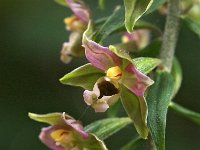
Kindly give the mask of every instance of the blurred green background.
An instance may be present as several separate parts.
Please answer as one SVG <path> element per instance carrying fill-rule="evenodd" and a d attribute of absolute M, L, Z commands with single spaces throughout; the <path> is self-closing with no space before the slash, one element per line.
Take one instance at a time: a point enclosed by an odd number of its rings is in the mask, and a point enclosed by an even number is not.
<path fill-rule="evenodd" d="M 27 112 L 45 113 L 59 111 L 68 113 L 78 119 L 83 113 L 86 107 L 82 99 L 82 89 L 76 87 L 64 86 L 59 83 L 58 79 L 68 72 L 87 61 L 83 59 L 74 60 L 71 64 L 67 65 L 62 64 L 59 59 L 59 55 L 62 43 L 68 39 L 68 34 L 65 30 L 63 19 L 71 14 L 70 10 L 64 7 L 59 6 L 51 0 L 0 0 L 0 116 L 0 150 L 44 150 L 48 149 L 38 140 L 38 135 L 41 127 L 46 125 L 31 121 L 27 116 Z M 179 93 L 174 100 L 182 105 L 194 110 L 200 112 L 200 69 L 199 65 L 200 51 L 200 41 L 197 36 L 192 33 L 183 26 L 178 43 L 176 54 L 182 64 L 184 77 L 183 83 Z M 168 115 L 167 126 L 167 133 L 166 138 L 167 150 L 199 150 L 200 144 L 200 126 L 181 117 L 170 111 Z M 128 126 L 119 133 L 114 135 L 109 139 L 105 141 L 111 150 L 116 150 L 131 139 L 131 135 L 136 136 L 136 133 L 132 127 Z M 98 7 L 97 0 L 87 0 L 93 11 L 96 17 L 98 17 L 110 14 L 116 4 L 122 4 L 122 0 L 107 0 L 106 12 L 101 12 Z M 105 117 L 105 114 L 95 114 L 93 110 L 89 109 L 80 119 L 85 125 L 99 118 Z M 152 21 L 157 24 L 162 24 L 163 18 L 151 17 Z"/>

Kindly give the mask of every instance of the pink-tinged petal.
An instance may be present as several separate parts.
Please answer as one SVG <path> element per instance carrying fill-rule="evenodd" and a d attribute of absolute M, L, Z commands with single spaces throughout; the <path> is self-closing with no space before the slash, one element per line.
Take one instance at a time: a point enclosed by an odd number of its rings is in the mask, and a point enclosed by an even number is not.
<path fill-rule="evenodd" d="M 87 37 L 84 38 L 86 38 L 83 44 L 83 45 L 85 48 L 85 53 L 86 57 L 88 60 L 90 62 L 96 67 L 104 71 L 105 71 L 111 67 L 118 66 L 120 66 L 122 61 L 118 56 L 111 51 L 110 51 L 108 47 L 104 47 L 91 40 L 87 39 Z"/>
<path fill-rule="evenodd" d="M 81 1 L 79 0 L 80 1 L 70 0 L 66 0 L 66 1 L 68 4 L 70 8 L 76 16 L 80 19 L 86 24 L 89 22 L 90 14 L 90 12 L 86 5 Z"/>
<path fill-rule="evenodd" d="M 125 86 L 136 95 L 139 96 L 143 96 L 145 91 L 146 91 L 147 87 L 153 84 L 155 82 L 149 78 L 149 77 L 142 73 L 138 70 L 136 68 L 133 64 L 130 63 L 125 69 L 125 71 L 123 73 L 122 80 L 122 84 L 124 84 L 124 86 Z"/>
<path fill-rule="evenodd" d="M 93 104 L 93 100 L 96 96 L 94 92 L 93 91 L 85 90 L 83 94 L 84 100 L 87 105 L 89 105 L 89 106 Z"/>
<path fill-rule="evenodd" d="M 55 126 L 51 126 L 44 128 L 42 128 L 42 130 L 39 136 L 40 140 L 51 149 L 54 150 L 65 150 L 62 146 L 56 145 L 56 142 L 52 139 L 51 134 L 53 132 L 59 129 L 64 129 L 62 128 L 66 129 L 62 126 L 58 125 L 53 125 Z"/>
<path fill-rule="evenodd" d="M 63 113 L 63 119 L 67 125 L 74 129 L 74 130 L 78 133 L 85 139 L 86 139 L 90 136 L 89 135 L 88 133 L 84 131 L 83 127 L 80 122 L 75 120 L 76 119 L 71 118 L 73 119 L 66 119 L 65 117 L 65 113 Z"/>
<path fill-rule="evenodd" d="M 95 112 L 105 112 L 109 107 L 109 105 L 104 101 L 96 103 L 93 105 L 93 107 L 95 110 Z"/>

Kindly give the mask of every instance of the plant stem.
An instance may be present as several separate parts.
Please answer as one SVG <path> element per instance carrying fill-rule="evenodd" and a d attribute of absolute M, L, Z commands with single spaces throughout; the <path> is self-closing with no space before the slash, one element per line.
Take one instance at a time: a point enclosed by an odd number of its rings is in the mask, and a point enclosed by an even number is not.
<path fill-rule="evenodd" d="M 200 113 L 195 112 L 181 106 L 173 102 L 171 102 L 169 106 L 169 107 L 177 113 L 184 117 L 185 117 L 193 121 L 198 124 L 200 124 Z"/>
<path fill-rule="evenodd" d="M 171 72 L 172 64 L 177 41 L 179 30 L 179 24 L 180 18 L 179 20 L 180 10 L 180 0 L 168 0 L 169 10 L 166 20 L 165 28 L 164 30 L 163 41 L 161 47 L 160 59 L 162 60 L 162 65 L 161 63 L 160 69 L 163 69 L 168 72 Z"/>

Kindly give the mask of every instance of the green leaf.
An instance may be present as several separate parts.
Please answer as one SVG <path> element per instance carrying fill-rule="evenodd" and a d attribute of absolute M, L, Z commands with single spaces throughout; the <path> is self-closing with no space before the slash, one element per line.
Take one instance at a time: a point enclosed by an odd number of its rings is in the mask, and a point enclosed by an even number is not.
<path fill-rule="evenodd" d="M 83 140 L 78 142 L 82 142 L 81 143 L 83 147 L 80 148 L 84 150 L 84 149 L 91 150 L 107 150 L 107 149 L 103 141 L 100 140 L 96 135 L 89 133 L 89 135 L 90 135 L 88 140 Z"/>
<path fill-rule="evenodd" d="M 181 106 L 173 102 L 171 102 L 169 106 L 170 108 L 180 115 L 187 118 L 196 123 L 200 125 L 200 113 L 195 112 Z"/>
<path fill-rule="evenodd" d="M 30 118 L 36 121 L 49 124 L 51 125 L 58 124 L 65 124 L 63 121 L 62 117 L 62 113 L 54 113 L 44 114 L 40 114 L 30 113 L 29 111 L 28 115 Z M 65 114 L 67 117 L 71 118 L 71 117 Z"/>
<path fill-rule="evenodd" d="M 84 128 L 85 131 L 91 133 L 95 134 L 99 139 L 103 140 L 107 138 L 113 134 L 120 130 L 132 122 L 131 121 L 129 118 L 107 118 L 109 119 L 104 119 L 96 121 L 88 125 Z"/>
<path fill-rule="evenodd" d="M 195 22 L 189 18 L 185 17 L 187 18 L 182 18 L 184 22 L 185 25 L 192 31 L 196 34 L 197 34 L 200 39 L 200 24 L 196 22 Z"/>
<path fill-rule="evenodd" d="M 118 29 L 123 28 L 124 24 L 124 8 L 122 7 L 117 7 L 111 16 L 108 17 L 108 18 L 102 26 L 97 30 L 93 40 L 97 42 L 101 42 L 102 41 L 109 35 L 117 30 L 120 30 Z"/>
<path fill-rule="evenodd" d="M 147 74 L 157 67 L 160 63 L 161 62 L 160 59 L 147 57 L 140 57 L 133 59 L 133 62 L 136 66 L 138 70 L 145 74 Z"/>
<path fill-rule="evenodd" d="M 174 79 L 175 83 L 173 97 L 176 95 L 180 88 L 182 81 L 182 71 L 181 66 L 177 58 L 174 58 L 173 63 L 172 69 L 171 73 Z"/>
<path fill-rule="evenodd" d="M 56 3 L 62 6 L 68 7 L 66 6 L 68 6 L 66 0 L 54 0 Z"/>
<path fill-rule="evenodd" d="M 87 64 L 82 66 L 65 75 L 65 76 L 60 79 L 60 82 L 63 84 L 75 86 L 79 86 L 84 88 L 85 89 L 89 89 L 90 91 L 93 87 L 96 81 L 101 77 L 105 75 L 100 69 L 98 69 L 89 63 Z"/>
<path fill-rule="evenodd" d="M 148 140 L 146 140 L 139 138 L 135 138 L 137 139 L 134 139 L 127 144 L 128 145 L 123 146 L 120 150 L 148 150 L 149 149 L 149 145 Z"/>
<path fill-rule="evenodd" d="M 121 89 L 121 100 L 124 107 L 128 115 L 132 120 L 137 131 L 142 138 L 146 139 L 148 135 L 148 130 L 146 122 L 147 122 L 147 106 L 146 101 L 144 97 L 138 97 L 133 93 L 125 87 L 122 84 Z"/>
<path fill-rule="evenodd" d="M 152 12 L 156 10 L 157 9 L 167 1 L 165 0 L 153 0 L 153 2 L 151 6 L 147 12 L 146 11 L 147 14 Z"/>
<path fill-rule="evenodd" d="M 128 32 L 132 32 L 135 24 L 138 19 L 146 12 L 151 5 L 153 1 L 154 0 L 124 0 L 125 10 L 125 26 Z"/>
<path fill-rule="evenodd" d="M 165 150 L 165 135 L 166 121 L 166 117 L 169 103 L 172 98 L 174 89 L 174 82 L 173 77 L 168 73 L 164 72 L 160 72 L 158 73 L 157 73 L 154 80 L 156 82 L 151 87 L 149 91 L 147 96 L 148 112 L 148 124 L 152 138 L 157 148 L 157 150 Z"/>

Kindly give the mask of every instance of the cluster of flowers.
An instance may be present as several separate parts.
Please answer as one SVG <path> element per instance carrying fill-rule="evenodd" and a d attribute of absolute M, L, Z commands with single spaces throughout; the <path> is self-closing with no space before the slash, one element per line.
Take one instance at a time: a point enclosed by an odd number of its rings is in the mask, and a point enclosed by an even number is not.
<path fill-rule="evenodd" d="M 147 106 L 144 94 L 148 86 L 153 85 L 153 80 L 138 70 L 134 64 L 130 56 L 126 53 L 124 51 L 118 50 L 114 47 L 105 47 L 92 40 L 88 35 L 91 17 L 91 10 L 80 0 L 66 0 L 67 4 L 74 14 L 74 15 L 65 19 L 66 26 L 67 30 L 71 31 L 71 34 L 69 38 L 69 42 L 65 42 L 61 51 L 61 60 L 66 64 L 70 62 L 73 57 L 78 57 L 85 56 L 90 63 L 91 66 L 99 70 L 102 74 L 93 85 L 93 89 L 85 89 L 83 95 L 85 103 L 95 109 L 95 112 L 105 112 L 110 107 L 118 101 L 122 93 L 121 87 L 126 88 L 129 92 L 137 97 L 141 104 L 141 111 L 143 111 L 143 116 L 142 121 L 145 127 L 146 126 L 147 112 Z M 51 127 L 43 128 L 39 136 L 42 142 L 50 148 L 54 150 L 70 150 L 93 149 L 106 149 L 102 141 L 101 141 L 93 134 L 85 132 L 83 127 L 79 121 L 77 121 L 69 115 L 56 113 L 53 117 L 54 119 L 53 123 L 47 119 L 47 123 L 51 124 Z M 133 33 L 124 33 L 122 40 L 123 43 L 134 42 L 138 48 L 144 47 L 148 40 L 148 33 L 141 30 L 139 30 Z M 34 114 L 30 114 L 30 117 L 38 121 L 42 121 L 39 119 L 35 119 Z M 147 138 L 146 134 L 142 137 Z M 136 125 L 136 129 L 140 132 Z M 140 36 L 145 34 L 147 36 Z M 46 117 L 52 119 L 52 115 L 51 117 Z M 45 118 L 44 116 L 39 116 Z"/>

